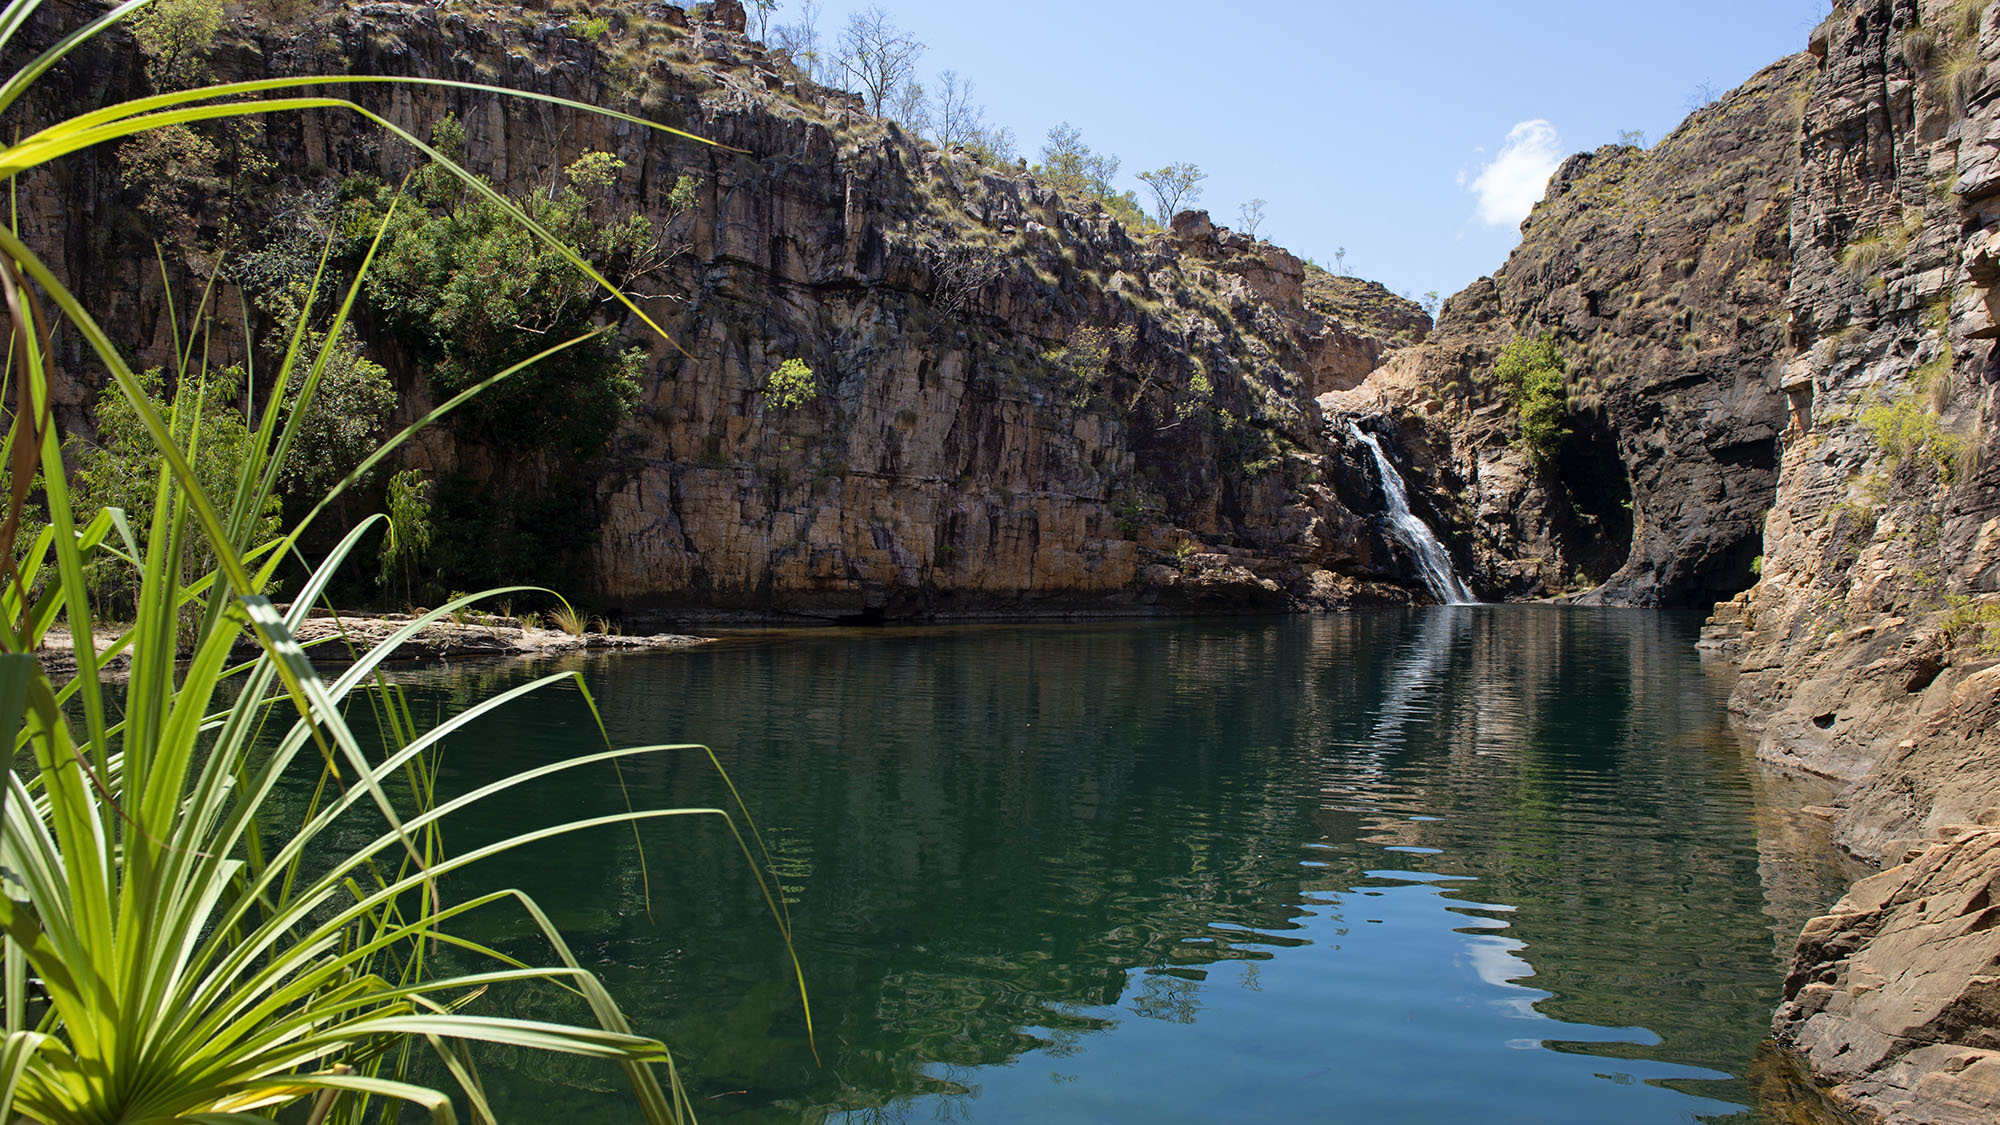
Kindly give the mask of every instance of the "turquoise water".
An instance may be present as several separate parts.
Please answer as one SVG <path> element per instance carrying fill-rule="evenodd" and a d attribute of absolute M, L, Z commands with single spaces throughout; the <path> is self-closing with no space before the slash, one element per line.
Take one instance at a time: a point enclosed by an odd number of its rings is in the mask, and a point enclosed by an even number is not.
<path fill-rule="evenodd" d="M 812 998 L 816 1059 L 776 933 L 733 839 L 718 821 L 673 821 L 645 832 L 646 877 L 629 831 L 579 838 L 454 883 L 451 894 L 516 884 L 540 898 L 641 1027 L 673 1046 L 704 1121 L 1665 1122 L 1756 1118 L 1743 1076 L 1769 1021 L 1791 932 L 1840 892 L 1840 873 L 1792 807 L 1817 797 L 1760 774 L 1721 719 L 1727 684 L 1695 658 L 1696 618 L 1640 612 L 1465 607 L 1251 622 L 1052 625 L 739 636 L 706 648 L 585 664 L 613 742 L 707 741 L 748 799 L 778 863 Z M 451 743 L 443 785 L 454 790 L 598 743 L 588 708 L 567 689 L 518 707 Z M 492 1052 L 486 1075 L 507 1120 L 627 1120 L 617 1072 L 591 1062 Z M 619 781 L 603 772 L 561 779 L 452 831 L 461 849 L 534 823 L 616 811 Z M 727 799 L 704 755 L 670 752 L 625 768 L 634 804 L 721 804 Z M 420 710 L 439 714 L 526 677 L 526 669 L 487 667 L 418 676 Z M 497 914 L 468 926 L 473 935 L 539 957 L 523 925 Z M 543 1017 L 567 1012 L 559 996 L 489 998 L 489 1009 Z"/>

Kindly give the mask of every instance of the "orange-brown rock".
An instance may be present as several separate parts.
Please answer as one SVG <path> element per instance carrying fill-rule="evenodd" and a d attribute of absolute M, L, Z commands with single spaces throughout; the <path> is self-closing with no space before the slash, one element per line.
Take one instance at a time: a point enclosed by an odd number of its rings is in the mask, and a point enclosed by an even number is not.
<path fill-rule="evenodd" d="M 853 96 L 818 87 L 741 32 L 741 6 L 717 5 L 702 19 L 663 5 L 604 10 L 608 32 L 590 40 L 565 21 L 387 0 L 339 5 L 298 25 L 275 25 L 246 10 L 233 19 L 213 61 L 223 78 L 350 72 L 490 82 L 624 109 L 730 146 L 717 150 L 621 121 L 458 88 L 365 86 L 345 91 L 418 136 L 448 113 L 464 122 L 467 165 L 518 192 L 546 188 L 579 153 L 603 150 L 623 160 L 614 202 L 666 226 L 665 196 L 680 175 L 701 179 L 699 207 L 672 232 L 687 248 L 648 306 L 675 344 L 627 333 L 653 352 L 638 409 L 606 457 L 585 467 L 505 456 L 442 427 L 417 443 L 408 462 L 492 496 L 568 496 L 565 519 L 589 545 L 563 557 L 569 590 L 632 613 L 740 612 L 837 618 L 1301 608 L 1398 580 L 1396 556 L 1365 514 L 1377 505 L 1364 462 L 1325 445 L 1315 394 L 1362 379 L 1388 345 L 1305 299 L 1306 266 L 1283 250 L 1209 225 L 1200 238 L 1136 238 L 1096 204 L 1064 196 L 1023 173 L 930 145 L 862 112 Z M 163 295 L 145 233 L 101 218 L 122 203 L 116 161 L 107 154 L 31 184 L 22 226 L 143 356 L 164 354 Z M 274 117 L 263 126 L 282 200 L 356 172 L 394 180 L 411 167 L 412 152 L 350 114 Z M 137 68 L 110 46 L 67 71 L 20 124 L 132 91 Z M 769 373 L 794 356 L 814 369 L 817 398 L 792 410 L 768 406 L 760 392 Z M 379 333 L 370 338 L 404 391 L 406 417 L 430 406 L 424 372 Z M 1213 573 L 1145 544 L 1153 535 L 1241 560 Z M 34 29 L 46 38 L 75 9 L 51 4 Z M 88 387 L 66 398 L 65 418 L 80 426 Z M 223 202 L 198 217 L 220 229 Z"/>

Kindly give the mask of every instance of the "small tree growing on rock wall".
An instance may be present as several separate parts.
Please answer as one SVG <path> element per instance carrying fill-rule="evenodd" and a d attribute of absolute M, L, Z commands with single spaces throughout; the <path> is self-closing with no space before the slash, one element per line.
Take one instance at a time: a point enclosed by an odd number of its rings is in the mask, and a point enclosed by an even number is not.
<path fill-rule="evenodd" d="M 818 398 L 818 388 L 815 373 L 802 359 L 792 358 L 786 360 L 769 375 L 762 396 L 767 407 L 775 410 L 788 411 L 807 406 Z"/>
<path fill-rule="evenodd" d="M 1517 337 L 1507 345 L 1496 362 L 1493 372 L 1515 413 L 1520 431 L 1519 444 L 1537 469 L 1547 469 L 1570 430 L 1564 422 L 1567 407 L 1566 362 L 1553 334 Z"/>

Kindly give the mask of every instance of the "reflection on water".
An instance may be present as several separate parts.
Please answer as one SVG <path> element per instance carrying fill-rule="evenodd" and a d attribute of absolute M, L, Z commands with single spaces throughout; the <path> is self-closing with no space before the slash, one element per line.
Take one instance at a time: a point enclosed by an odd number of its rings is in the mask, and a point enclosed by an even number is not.
<path fill-rule="evenodd" d="M 1776 998 L 1780 960 L 1799 921 L 1837 895 L 1840 870 L 1821 864 L 1811 826 L 1784 811 L 1814 798 L 1757 773 L 1721 721 L 1726 685 L 1703 671 L 1691 649 L 1695 618 L 1635 612 L 1462 607 L 1294 620 L 790 634 L 590 665 L 592 687 L 617 743 L 706 739 L 750 800 L 780 869 L 815 1005 L 816 1062 L 775 934 L 731 836 L 713 821 L 648 829 L 650 918 L 630 834 L 608 833 L 523 857 L 505 876 L 543 900 L 643 1028 L 670 1042 L 706 1121 L 1684 1121 L 1744 1114 L 1746 1072 Z M 591 714 L 572 692 L 521 708 L 453 742 L 444 785 L 454 789 L 593 742 Z M 492 1054 L 488 1071 L 499 1099 L 527 1121 L 561 1109 L 591 1121 L 624 1114 L 616 1072 L 587 1063 Z M 452 837 L 463 848 L 534 821 L 613 812 L 624 799 L 608 774 L 558 780 Z M 703 756 L 680 752 L 625 768 L 635 803 L 720 804 L 725 796 Z M 487 668 L 423 688 L 439 712 L 525 674 Z M 476 936 L 533 947 L 516 925 L 495 917 Z M 508 1000 L 519 1013 L 560 1013 L 559 997 Z"/>

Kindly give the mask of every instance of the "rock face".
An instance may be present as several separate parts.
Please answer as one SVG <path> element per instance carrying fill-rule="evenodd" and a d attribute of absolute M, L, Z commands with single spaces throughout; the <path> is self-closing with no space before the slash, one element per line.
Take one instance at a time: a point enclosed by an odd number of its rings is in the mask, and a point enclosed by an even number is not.
<path fill-rule="evenodd" d="M 1556 173 L 1504 268 L 1448 300 L 1428 341 L 1398 354 L 1363 387 L 1323 402 L 1336 412 L 1392 412 L 1414 460 L 1436 466 L 1441 511 L 1478 586 L 1491 596 L 1534 596 L 1593 588 L 1588 599 L 1610 604 L 1707 606 L 1750 585 L 1763 512 L 1771 504 L 1784 409 L 1773 366 L 1781 348 L 1798 109 L 1815 67 L 1804 55 L 1779 62 L 1686 122 L 1650 150 L 1612 146 L 1572 157 Z M 1571 436 L 1547 471 L 1537 471 L 1518 448 L 1515 418 L 1493 383 L 1492 364 L 1509 339 L 1548 333 L 1558 341 L 1569 363 Z"/>
<path fill-rule="evenodd" d="M 1792 239 L 1795 261 L 1787 308 L 1791 327 L 1781 375 L 1792 409 L 1759 585 L 1716 614 L 1709 643 L 1741 654 L 1743 672 L 1733 700 L 1769 760 L 1861 784 L 1842 798 L 1837 830 L 1844 845 L 1865 858 L 1894 860 L 1907 841 L 1926 838 L 1940 817 L 1961 820 L 1986 806 L 1993 742 L 1980 728 L 1992 708 L 2000 554 L 2000 449 L 1993 430 L 1996 366 L 1979 256 L 2000 222 L 2000 181 L 1983 182 L 1981 169 L 2000 129 L 2000 104 L 1982 66 L 1958 66 L 1968 77 L 1955 93 L 1940 84 L 1951 55 L 2000 60 L 2000 37 L 1988 12 L 1973 26 L 1956 22 L 1964 6 L 1885 2 L 1850 6 L 1814 34 L 1819 70 L 1806 110 Z"/>
<path fill-rule="evenodd" d="M 1918 850 L 1909 862 L 1859 882 L 1830 913 L 1807 923 L 1775 1022 L 1779 1037 L 1802 1055 L 1822 1081 L 1834 1082 L 1841 1104 L 1885 1120 L 1933 1125 L 1987 1125 L 2000 1108 L 2000 937 L 2000 828 L 1960 826 L 1948 831 L 1949 839 Z"/>
<path fill-rule="evenodd" d="M 1808 925 L 1775 1029 L 1781 1044 L 1807 1059 L 1834 1100 L 1863 1116 L 1905 1123 L 2000 1120 L 2000 1004 L 1995 995 L 1992 889 L 2000 848 L 1991 808 L 2000 802 L 2000 479 L 1993 319 L 1988 305 L 2000 194 L 1993 158 L 2000 133 L 2000 89 L 1991 81 L 2000 46 L 1992 5 L 1874 0 L 1842 5 L 1811 37 L 1814 72 L 1804 108 L 1792 210 L 1788 326 L 1775 381 L 1786 394 L 1788 415 L 1758 585 L 1715 612 L 1703 643 L 1742 661 L 1732 703 L 1768 761 L 1850 782 L 1836 802 L 1835 839 L 1860 858 L 1903 865 L 1861 883 L 1831 914 Z"/>
<path fill-rule="evenodd" d="M 1316 395 L 1360 382 L 1389 346 L 1308 299 L 1306 266 L 1286 251 L 1188 215 L 1168 233 L 1137 239 L 1095 205 L 1067 198 L 1023 173 L 922 144 L 743 37 L 741 5 L 716 4 L 705 23 L 669 6 L 609 11 L 605 35 L 588 40 L 567 23 L 393 2 L 347 5 L 291 28 L 238 19 L 212 59 L 221 78 L 351 72 L 481 81 L 617 107 L 730 146 L 716 150 L 619 121 L 459 89 L 350 87 L 348 93 L 419 136 L 449 112 L 465 123 L 467 165 L 518 192 L 550 185 L 565 164 L 594 149 L 622 158 L 616 201 L 663 223 L 667 191 L 682 174 L 701 178 L 701 195 L 671 287 L 649 307 L 684 351 L 634 335 L 653 352 L 640 406 L 605 463 L 592 466 L 575 515 L 591 530 L 579 592 L 634 615 L 714 611 L 866 619 L 1054 611 L 1265 610 L 1414 596 L 1385 537 L 1364 514 L 1379 505 L 1365 457 L 1325 446 Z M 112 153 L 36 184 L 23 227 L 142 354 L 163 354 L 163 291 L 140 231 L 95 221 L 125 202 Z M 364 171 L 392 181 L 410 168 L 411 152 L 353 116 L 328 113 L 270 119 L 263 127 L 284 197 Z M 500 485 L 543 474 L 436 431 L 412 451 L 413 465 Z M 134 91 L 130 56 L 82 59 L 27 121 Z M 816 400 L 792 411 L 768 406 L 760 392 L 770 371 L 795 356 L 816 372 Z M 383 350 L 412 413 L 428 406 L 422 371 Z M 1416 306 L 1392 297 L 1375 303 L 1408 336 L 1429 326 Z M 45 37 L 77 21 L 51 7 L 36 28 Z"/>

